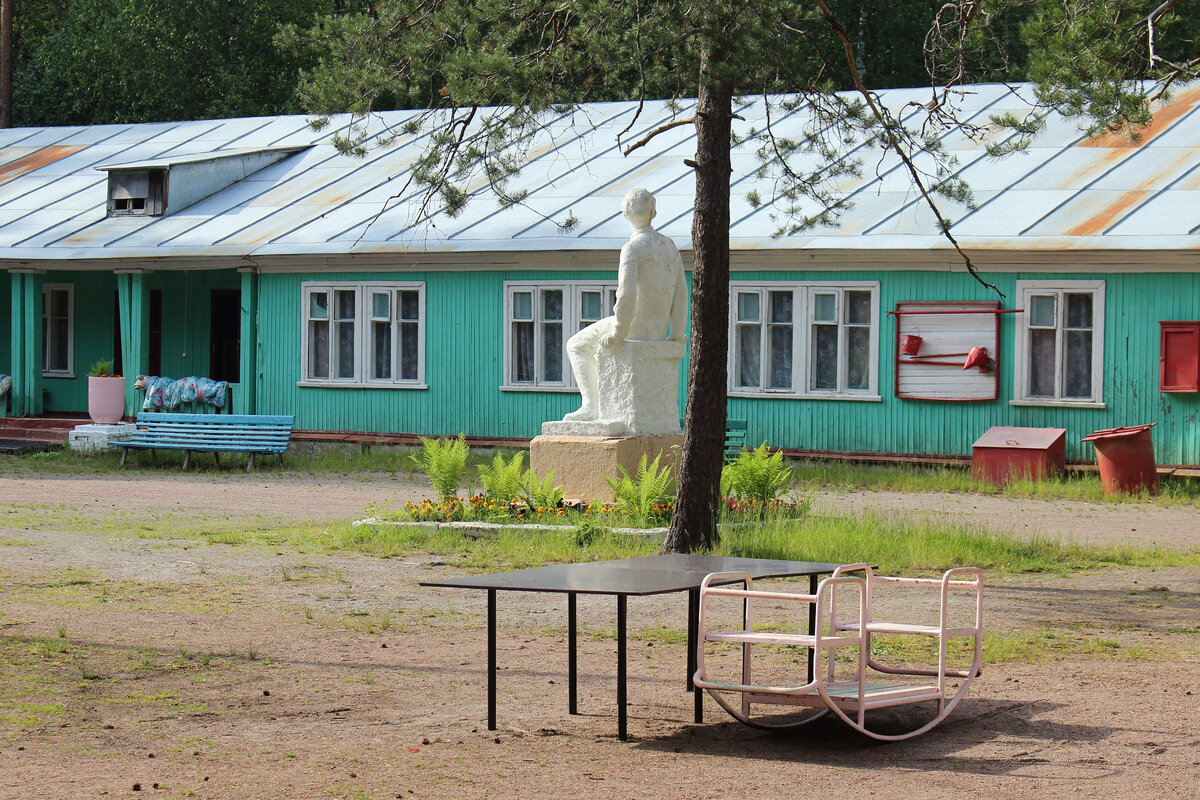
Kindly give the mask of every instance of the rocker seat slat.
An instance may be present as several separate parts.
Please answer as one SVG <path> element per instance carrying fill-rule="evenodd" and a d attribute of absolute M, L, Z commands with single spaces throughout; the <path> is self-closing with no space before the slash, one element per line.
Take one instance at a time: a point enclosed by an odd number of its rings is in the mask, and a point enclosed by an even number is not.
<path fill-rule="evenodd" d="M 786 645 L 811 648 L 815 646 L 815 637 L 811 635 L 764 632 L 737 631 L 721 633 L 710 632 L 705 634 L 705 641 L 714 642 L 763 644 Z M 859 637 L 822 636 L 822 646 L 835 646 L 853 644 L 859 642 Z"/>

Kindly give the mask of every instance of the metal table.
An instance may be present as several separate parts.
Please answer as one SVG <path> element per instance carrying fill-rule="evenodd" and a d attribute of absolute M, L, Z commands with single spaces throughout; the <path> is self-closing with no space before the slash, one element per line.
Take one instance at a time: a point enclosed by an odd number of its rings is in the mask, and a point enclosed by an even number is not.
<path fill-rule="evenodd" d="M 488 591 L 488 730 L 496 730 L 496 595 L 499 590 L 565 593 L 568 597 L 568 630 L 569 714 L 577 714 L 576 600 L 579 594 L 611 595 L 617 597 L 617 682 L 618 736 L 621 741 L 627 740 L 626 685 L 626 610 L 628 597 L 687 591 L 689 595 L 687 690 L 694 693 L 694 715 L 696 722 L 702 722 L 702 691 L 692 685 L 696 664 L 695 641 L 698 627 L 699 587 L 705 576 L 712 572 L 741 571 L 756 579 L 764 578 L 810 576 L 810 593 L 815 593 L 820 575 L 830 573 L 840 564 L 829 563 L 679 554 L 670 554 L 617 560 L 567 564 L 433 581 L 420 582 L 421 586 L 479 589 Z M 810 607 L 810 633 L 815 623 L 815 607 Z"/>

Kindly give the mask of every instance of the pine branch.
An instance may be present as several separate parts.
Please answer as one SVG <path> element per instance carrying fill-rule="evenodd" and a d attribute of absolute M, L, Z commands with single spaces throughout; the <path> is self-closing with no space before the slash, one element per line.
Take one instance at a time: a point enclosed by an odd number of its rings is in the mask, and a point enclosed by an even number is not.
<path fill-rule="evenodd" d="M 876 119 L 882 127 L 890 146 L 904 164 L 920 194 L 939 222 L 939 228 L 942 234 L 951 244 L 963 261 L 969 274 L 984 287 L 992 290 L 1001 297 L 1005 296 L 996 285 L 985 281 L 951 232 L 949 222 L 941 214 L 937 205 L 925 187 L 919 171 L 897 137 L 894 127 L 896 123 L 879 106 L 874 95 L 864 85 L 857 67 L 852 40 L 832 13 L 824 0 L 816 0 L 825 18 L 842 42 L 848 66 L 856 90 L 864 99 Z"/>

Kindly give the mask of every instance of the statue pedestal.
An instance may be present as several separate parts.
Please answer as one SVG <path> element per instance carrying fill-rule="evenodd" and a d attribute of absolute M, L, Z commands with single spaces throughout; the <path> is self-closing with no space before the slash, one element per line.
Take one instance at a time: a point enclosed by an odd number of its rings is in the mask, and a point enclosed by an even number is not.
<path fill-rule="evenodd" d="M 603 476 L 619 479 L 620 465 L 635 479 L 641 456 L 646 453 L 649 463 L 661 453 L 660 467 L 666 465 L 675 469 L 683 439 L 681 435 L 623 437 L 567 435 L 549 435 L 544 433 L 530 441 L 530 467 L 542 478 L 551 470 L 555 472 L 554 483 L 563 487 L 565 499 L 585 502 L 596 500 L 611 502 L 616 497 Z M 674 422 L 678 430 L 678 416 Z"/>
<path fill-rule="evenodd" d="M 685 343 L 666 340 L 624 340 L 611 347 L 600 347 L 597 355 L 598 383 L 598 414 L 596 419 L 551 421 L 543 423 L 541 434 L 551 436 L 638 437 L 678 436 L 680 431 L 678 400 L 679 392 L 679 363 L 686 351 Z"/>

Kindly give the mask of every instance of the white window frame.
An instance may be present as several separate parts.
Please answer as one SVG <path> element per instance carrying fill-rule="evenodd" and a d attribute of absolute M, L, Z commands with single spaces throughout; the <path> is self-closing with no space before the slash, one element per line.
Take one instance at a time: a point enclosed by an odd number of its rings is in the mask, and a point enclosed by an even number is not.
<path fill-rule="evenodd" d="M 733 281 L 730 286 L 728 374 L 728 392 L 730 396 L 747 397 L 777 397 L 863 401 L 882 401 L 878 388 L 880 321 L 880 283 L 876 281 L 831 281 L 773 282 Z M 792 291 L 792 385 L 786 388 L 737 386 L 738 328 L 738 291 L 760 293 L 760 324 L 763 329 L 763 357 L 767 352 L 766 334 L 769 292 Z M 820 389 L 813 387 L 812 364 L 812 334 L 815 295 L 836 291 L 839 334 L 838 389 Z M 847 291 L 868 291 L 871 299 L 868 365 L 868 386 L 864 389 L 847 389 L 846 330 L 849 326 L 843 314 L 844 298 Z M 761 374 L 766 375 L 766 363 L 761 365 Z"/>
<path fill-rule="evenodd" d="M 1105 408 L 1103 392 L 1105 280 L 1022 280 L 1016 282 L 1016 306 L 1025 310 L 1017 316 L 1013 398 L 1009 405 Z M 1075 293 L 1092 293 L 1092 332 L 1091 397 L 1083 398 L 1062 397 L 1065 349 L 1064 329 L 1066 309 L 1063 295 Z M 1030 396 L 1029 368 L 1030 362 L 1030 327 L 1031 301 L 1033 296 L 1052 294 L 1057 296 L 1055 396 Z"/>
<path fill-rule="evenodd" d="M 301 289 L 301 378 L 296 385 L 311 387 L 333 387 L 426 389 L 426 299 L 424 282 L 361 281 L 302 282 Z M 335 291 L 355 291 L 354 344 L 355 350 L 354 377 L 340 378 L 334 376 L 335 318 Z M 371 295 L 383 291 L 391 294 L 391 379 L 370 378 L 372 363 L 372 318 Z M 312 294 L 328 291 L 331 299 L 329 306 L 330 341 L 329 378 L 311 377 L 310 307 Z M 401 378 L 399 327 L 401 322 L 396 296 L 398 291 L 416 291 L 418 295 L 418 333 L 416 378 Z"/>
<path fill-rule="evenodd" d="M 74 378 L 74 285 L 69 283 L 43 283 L 42 288 L 43 307 L 42 314 L 43 349 L 42 356 L 42 373 L 43 377 L 60 378 Z M 58 291 L 66 292 L 67 298 L 67 330 L 65 346 L 67 351 L 66 368 L 58 370 L 50 369 L 50 344 L 47 327 L 46 310 L 50 305 L 50 294 Z"/>
<path fill-rule="evenodd" d="M 505 281 L 504 286 L 504 353 L 501 389 L 505 391 L 548 391 L 577 392 L 578 390 L 566 351 L 566 342 L 584 326 L 598 320 L 583 317 L 583 292 L 598 291 L 602 293 L 601 319 L 611 315 L 618 283 L 614 281 L 578 281 L 554 282 L 532 281 Z M 540 294 L 545 291 L 563 291 L 563 343 L 561 372 L 562 380 L 552 381 L 545 379 L 541 324 L 543 324 Z M 535 355 L 534 380 L 517 382 L 514 378 L 514 322 L 514 295 L 524 292 L 533 292 L 533 321 L 535 329 Z"/>

